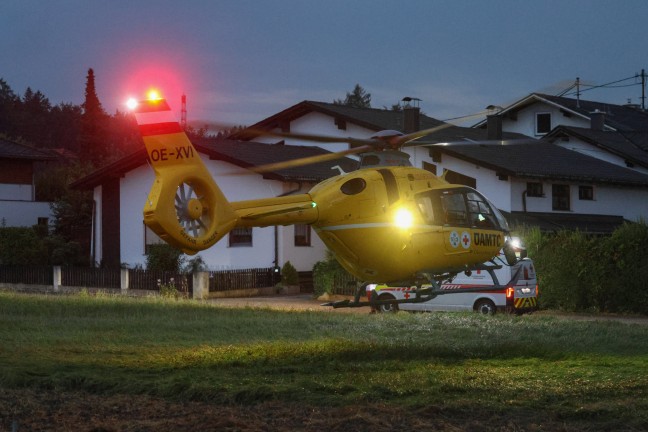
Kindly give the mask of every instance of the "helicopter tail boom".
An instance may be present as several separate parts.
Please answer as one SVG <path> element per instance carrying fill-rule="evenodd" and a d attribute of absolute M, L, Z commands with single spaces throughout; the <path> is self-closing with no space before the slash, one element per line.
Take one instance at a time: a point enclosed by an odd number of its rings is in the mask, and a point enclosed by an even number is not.
<path fill-rule="evenodd" d="M 235 226 L 237 217 L 232 207 L 214 181 L 196 150 L 174 117 L 165 99 L 151 99 L 139 102 L 134 110 L 137 121 L 148 155 L 149 160 L 155 172 L 155 180 L 143 209 L 145 224 L 166 242 L 188 254 L 194 254 L 213 245 Z"/>

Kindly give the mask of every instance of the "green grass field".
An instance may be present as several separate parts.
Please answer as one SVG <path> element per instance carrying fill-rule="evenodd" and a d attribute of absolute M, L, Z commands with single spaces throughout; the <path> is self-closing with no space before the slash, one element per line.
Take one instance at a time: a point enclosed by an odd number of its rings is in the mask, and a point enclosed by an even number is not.
<path fill-rule="evenodd" d="M 432 405 L 452 417 L 480 413 L 542 430 L 542 424 L 572 426 L 578 430 L 601 429 L 648 430 L 648 326 L 613 322 L 574 321 L 539 315 L 490 317 L 469 313 L 442 313 L 381 315 L 218 308 L 208 304 L 186 301 L 77 296 L 34 296 L 0 293 L 0 389 L 40 389 L 59 392 L 80 391 L 95 395 L 148 395 L 175 401 L 201 401 L 215 404 L 248 406 L 275 401 L 321 407 L 379 405 L 414 411 Z"/>

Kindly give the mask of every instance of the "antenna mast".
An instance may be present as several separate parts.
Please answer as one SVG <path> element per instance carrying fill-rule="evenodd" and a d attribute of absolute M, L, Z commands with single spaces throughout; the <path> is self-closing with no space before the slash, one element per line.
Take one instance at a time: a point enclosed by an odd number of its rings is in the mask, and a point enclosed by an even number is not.
<path fill-rule="evenodd" d="M 186 95 L 182 93 L 181 100 L 181 117 L 180 124 L 182 129 L 186 131 L 187 121 L 187 114 L 186 99 Z"/>

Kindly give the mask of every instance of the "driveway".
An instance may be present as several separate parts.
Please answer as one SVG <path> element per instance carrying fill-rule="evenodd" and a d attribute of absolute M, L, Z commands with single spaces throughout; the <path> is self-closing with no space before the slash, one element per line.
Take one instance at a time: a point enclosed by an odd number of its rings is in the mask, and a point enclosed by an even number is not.
<path fill-rule="evenodd" d="M 303 310 L 342 313 L 363 313 L 367 314 L 371 311 L 368 307 L 350 308 L 341 308 L 335 309 L 328 306 L 320 306 L 329 300 L 322 300 L 314 299 L 311 294 L 299 294 L 297 295 L 234 298 L 214 298 L 207 300 L 212 304 L 225 307 L 237 307 L 266 308 L 282 310 Z M 332 300 L 340 300 L 348 297 L 332 298 Z"/>

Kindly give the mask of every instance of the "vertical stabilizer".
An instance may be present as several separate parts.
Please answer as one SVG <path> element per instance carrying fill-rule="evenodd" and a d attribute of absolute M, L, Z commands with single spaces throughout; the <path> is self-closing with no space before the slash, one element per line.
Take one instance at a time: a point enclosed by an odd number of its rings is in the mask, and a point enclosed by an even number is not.
<path fill-rule="evenodd" d="M 145 224 L 166 242 L 188 254 L 194 254 L 213 245 L 233 228 L 236 222 L 236 216 L 230 204 L 214 181 L 197 152 L 173 115 L 165 99 L 150 99 L 144 101 L 140 101 L 134 111 L 147 151 L 148 157 L 155 172 L 155 180 L 143 210 Z"/>

